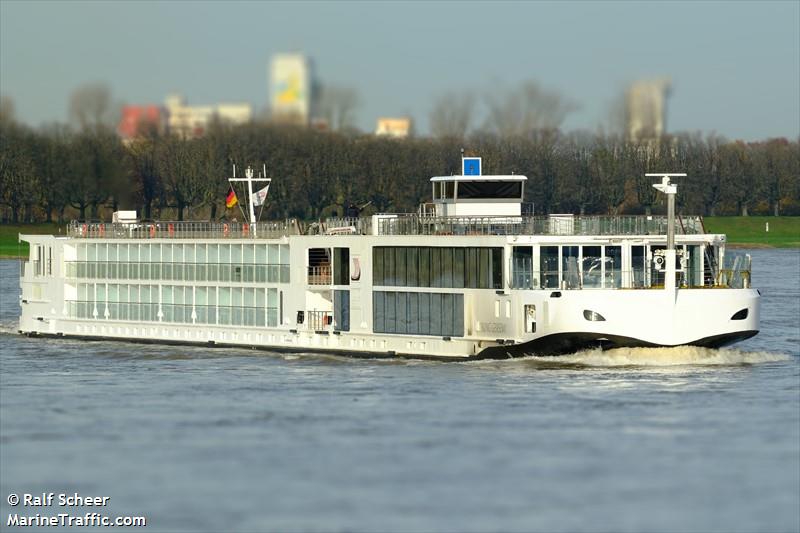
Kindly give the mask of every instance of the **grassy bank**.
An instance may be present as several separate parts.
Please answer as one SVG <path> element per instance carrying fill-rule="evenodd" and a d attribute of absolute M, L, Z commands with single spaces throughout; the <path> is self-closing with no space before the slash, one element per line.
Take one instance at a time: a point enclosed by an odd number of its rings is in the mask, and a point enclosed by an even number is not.
<path fill-rule="evenodd" d="M 727 235 L 729 244 L 744 246 L 765 247 L 800 247 L 800 217 L 782 217 L 752 216 L 750 217 L 708 217 L 704 219 L 706 230 L 712 233 L 723 233 Z M 26 225 L 0 225 L 0 258 L 28 256 L 28 243 L 18 243 L 18 234 L 48 234 L 63 235 L 66 227 L 55 224 L 30 224 Z M 769 223 L 769 232 L 766 231 L 766 223 Z"/>
<path fill-rule="evenodd" d="M 728 216 L 724 217 L 705 217 L 704 222 L 707 231 L 713 233 L 723 233 L 727 235 L 729 244 L 745 246 L 751 245 L 757 247 L 800 247 L 800 217 L 779 217 L 763 216 L 735 217 Z M 769 232 L 765 231 L 767 223 L 769 224 Z"/>
<path fill-rule="evenodd" d="M 21 257 L 27 256 L 29 252 L 28 243 L 18 243 L 18 234 L 46 234 L 63 235 L 65 231 L 65 225 L 41 223 L 43 224 L 35 224 L 13 225 L 0 224 L 0 258 Z"/>

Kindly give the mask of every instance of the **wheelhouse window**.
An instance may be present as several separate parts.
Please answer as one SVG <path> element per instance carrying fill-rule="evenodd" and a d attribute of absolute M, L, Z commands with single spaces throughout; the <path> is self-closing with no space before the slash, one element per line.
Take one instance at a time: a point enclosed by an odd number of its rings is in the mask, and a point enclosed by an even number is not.
<path fill-rule="evenodd" d="M 463 181 L 458 183 L 458 199 L 520 199 L 522 196 L 522 182 L 503 182 L 481 181 Z"/>
<path fill-rule="evenodd" d="M 434 183 L 434 200 L 450 199 L 454 199 L 455 195 L 455 182 L 451 181 L 442 181 Z"/>

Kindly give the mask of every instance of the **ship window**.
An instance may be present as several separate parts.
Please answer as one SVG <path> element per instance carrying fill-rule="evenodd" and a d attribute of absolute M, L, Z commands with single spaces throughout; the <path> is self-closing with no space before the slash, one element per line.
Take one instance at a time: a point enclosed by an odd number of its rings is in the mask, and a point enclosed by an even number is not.
<path fill-rule="evenodd" d="M 395 262 L 394 253 L 393 249 L 389 248 L 383 248 L 384 264 L 383 272 L 384 278 L 384 284 L 390 286 L 395 285 Z"/>
<path fill-rule="evenodd" d="M 395 333 L 404 334 L 408 333 L 408 320 L 407 297 L 408 293 L 404 292 L 395 293 L 395 297 L 396 313 L 395 311 L 396 322 Z"/>
<path fill-rule="evenodd" d="M 453 287 L 453 248 L 441 248 L 441 268 L 442 270 L 441 279 L 443 287 Z"/>
<path fill-rule="evenodd" d="M 373 250 L 373 285 L 380 286 L 385 285 L 384 274 L 384 248 L 380 247 L 375 247 Z"/>
<path fill-rule="evenodd" d="M 424 287 L 501 289 L 503 285 L 503 257 L 502 248 L 496 247 L 492 248 L 422 247 L 373 247 L 373 283 L 377 286 L 403 286 Z"/>
<path fill-rule="evenodd" d="M 391 292 L 376 291 L 373 294 L 373 332 L 378 333 L 394 333 L 414 335 L 464 336 L 464 317 L 463 294 L 440 293 Z"/>
<path fill-rule="evenodd" d="M 385 330 L 385 292 L 379 291 L 373 291 L 373 331 L 377 333 L 384 332 Z"/>
<path fill-rule="evenodd" d="M 601 256 L 601 246 L 583 246 L 582 269 L 581 267 L 582 279 L 582 286 L 585 288 L 602 288 L 602 281 L 603 259 Z"/>
<path fill-rule="evenodd" d="M 336 290 L 334 293 L 334 329 L 337 331 L 350 331 L 350 294 L 349 290 Z"/>
<path fill-rule="evenodd" d="M 385 304 L 384 310 L 385 318 L 385 330 L 382 332 L 389 333 L 396 333 L 396 305 L 397 293 L 393 292 L 385 292 Z"/>
<path fill-rule="evenodd" d="M 478 248 L 467 248 L 465 252 L 465 260 L 466 288 L 475 288 L 479 287 L 479 274 L 476 266 L 478 262 Z"/>
<path fill-rule="evenodd" d="M 620 288 L 622 285 L 622 251 L 621 246 L 605 246 L 604 263 L 605 270 L 604 287 L 607 288 Z"/>
<path fill-rule="evenodd" d="M 441 248 L 436 247 L 430 249 L 431 257 L 430 269 L 431 271 L 431 287 L 443 287 L 442 280 L 442 269 Z"/>
<path fill-rule="evenodd" d="M 267 325 L 270 327 L 277 327 L 278 323 L 279 300 L 278 295 L 278 290 L 274 288 L 270 288 L 267 292 Z"/>
<path fill-rule="evenodd" d="M 540 249 L 540 273 L 542 281 L 542 288 L 558 288 L 559 269 L 558 262 L 559 251 L 557 246 L 542 246 Z"/>
<path fill-rule="evenodd" d="M 419 293 L 417 296 L 418 323 L 417 324 L 418 334 L 425 335 L 431 334 L 430 302 L 431 300 L 429 293 Z"/>
<path fill-rule="evenodd" d="M 479 279 L 478 277 L 479 287 L 484 287 L 489 286 L 489 281 L 491 274 L 491 259 L 490 250 L 486 248 L 479 248 L 479 261 L 478 265 Z"/>
<path fill-rule="evenodd" d="M 465 287 L 465 248 L 453 248 L 453 287 Z"/>
<path fill-rule="evenodd" d="M 452 181 L 444 181 L 439 183 L 439 199 L 453 199 L 455 194 L 455 183 Z"/>
<path fill-rule="evenodd" d="M 231 245 L 231 263 L 242 263 L 242 244 L 237 244 L 235 245 Z"/>
<path fill-rule="evenodd" d="M 645 287 L 645 247 L 640 245 L 631 246 L 631 257 L 632 273 L 633 277 L 632 282 L 634 288 L 641 288 Z"/>
<path fill-rule="evenodd" d="M 349 248 L 334 248 L 334 279 L 333 283 L 336 285 L 349 285 L 350 279 L 349 266 L 350 268 Z"/>
<path fill-rule="evenodd" d="M 491 265 L 490 269 L 492 277 L 492 283 L 491 288 L 498 289 L 503 289 L 503 252 L 501 248 L 491 248 Z"/>
<path fill-rule="evenodd" d="M 194 304 L 197 316 L 197 323 L 202 324 L 208 323 L 207 296 L 208 288 L 203 286 L 199 286 L 195 288 L 194 297 Z"/>
<path fill-rule="evenodd" d="M 471 182 L 467 181 L 458 183 L 458 199 L 521 199 L 522 195 L 522 182 L 493 182 L 482 181 Z"/>
<path fill-rule="evenodd" d="M 395 276 L 392 285 L 399 286 L 406 286 L 407 282 L 406 269 L 407 268 L 406 261 L 406 248 L 402 247 L 396 247 L 394 250 L 394 260 L 393 264 Z"/>
<path fill-rule="evenodd" d="M 430 293 L 430 334 L 435 335 L 443 335 L 442 320 L 442 312 L 441 308 L 442 302 L 442 293 Z"/>
<path fill-rule="evenodd" d="M 659 254 L 663 254 L 666 247 L 661 245 L 657 246 L 650 246 L 649 252 L 650 260 L 650 278 L 648 286 L 663 286 L 665 282 L 665 270 L 663 266 L 665 263 L 661 260 L 655 259 L 658 257 L 664 258 Z"/>
<path fill-rule="evenodd" d="M 562 272 L 563 278 L 566 288 L 571 289 L 575 289 L 580 288 L 580 278 L 578 258 L 579 258 L 579 246 L 562 246 Z"/>
<path fill-rule="evenodd" d="M 590 310 L 584 310 L 583 313 L 585 320 L 590 321 L 605 321 L 605 318 L 600 314 L 594 311 Z"/>
<path fill-rule="evenodd" d="M 743 320 L 747 318 L 749 313 L 749 312 L 748 308 L 745 308 L 738 311 L 733 315 L 732 314 L 731 320 Z"/>
<path fill-rule="evenodd" d="M 418 249 L 419 260 L 418 265 L 419 265 L 418 286 L 423 287 L 431 287 L 431 248 L 423 247 Z"/>
<path fill-rule="evenodd" d="M 523 289 L 534 289 L 533 277 L 532 258 L 533 258 L 532 247 L 526 247 L 518 246 L 513 248 L 512 265 L 512 288 Z"/>
<path fill-rule="evenodd" d="M 407 278 L 406 282 L 408 286 L 419 286 L 419 261 L 418 263 L 419 248 L 415 247 L 408 247 L 406 254 L 406 272 Z"/>

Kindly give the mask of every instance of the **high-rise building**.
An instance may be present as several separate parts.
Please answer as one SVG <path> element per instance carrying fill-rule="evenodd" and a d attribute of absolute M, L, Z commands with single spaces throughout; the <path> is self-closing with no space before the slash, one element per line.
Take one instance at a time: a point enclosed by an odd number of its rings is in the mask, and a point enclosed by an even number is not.
<path fill-rule="evenodd" d="M 667 100 L 670 90 L 670 81 L 665 79 L 657 80 L 644 80 L 633 83 L 626 92 L 625 105 L 625 120 L 627 137 L 631 140 L 638 141 L 654 140 L 660 138 L 666 131 L 666 116 Z"/>
<path fill-rule="evenodd" d="M 309 125 L 312 114 L 312 69 L 310 60 L 301 54 L 295 53 L 291 54 L 278 54 L 272 57 L 269 76 L 270 100 L 271 119 L 276 122 L 300 125 Z"/>

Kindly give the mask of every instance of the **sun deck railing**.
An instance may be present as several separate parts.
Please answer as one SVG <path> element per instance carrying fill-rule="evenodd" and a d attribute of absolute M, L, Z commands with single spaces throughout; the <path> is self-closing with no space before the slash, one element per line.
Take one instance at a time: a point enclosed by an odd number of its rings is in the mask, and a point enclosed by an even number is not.
<path fill-rule="evenodd" d="M 306 225 L 294 219 L 290 220 L 252 224 L 236 222 L 179 222 L 95 223 L 73 222 L 67 227 L 67 235 L 74 238 L 123 239 L 152 239 L 159 238 L 190 239 L 249 238 L 272 239 L 292 235 L 398 235 L 587 235 L 666 235 L 668 218 L 661 216 L 568 216 L 562 215 L 539 217 L 517 216 L 465 217 L 435 217 L 412 214 L 388 214 L 358 218 L 332 218 Z M 701 216 L 676 218 L 676 233 L 681 234 L 705 234 Z"/>
<path fill-rule="evenodd" d="M 180 239 L 255 238 L 272 239 L 292 235 L 302 234 L 301 225 L 294 219 L 290 220 L 251 224 L 236 222 L 198 222 L 176 221 L 143 222 L 131 223 L 103 223 L 71 222 L 67 229 L 67 236 L 80 238 L 117 239 L 157 239 L 169 238 Z"/>
<path fill-rule="evenodd" d="M 385 235 L 576 235 L 664 235 L 667 231 L 667 217 L 659 216 L 600 216 L 500 217 L 423 217 L 410 214 L 378 218 L 378 234 Z M 677 234 L 703 234 L 704 230 L 701 217 L 686 217 L 676 219 Z"/>

